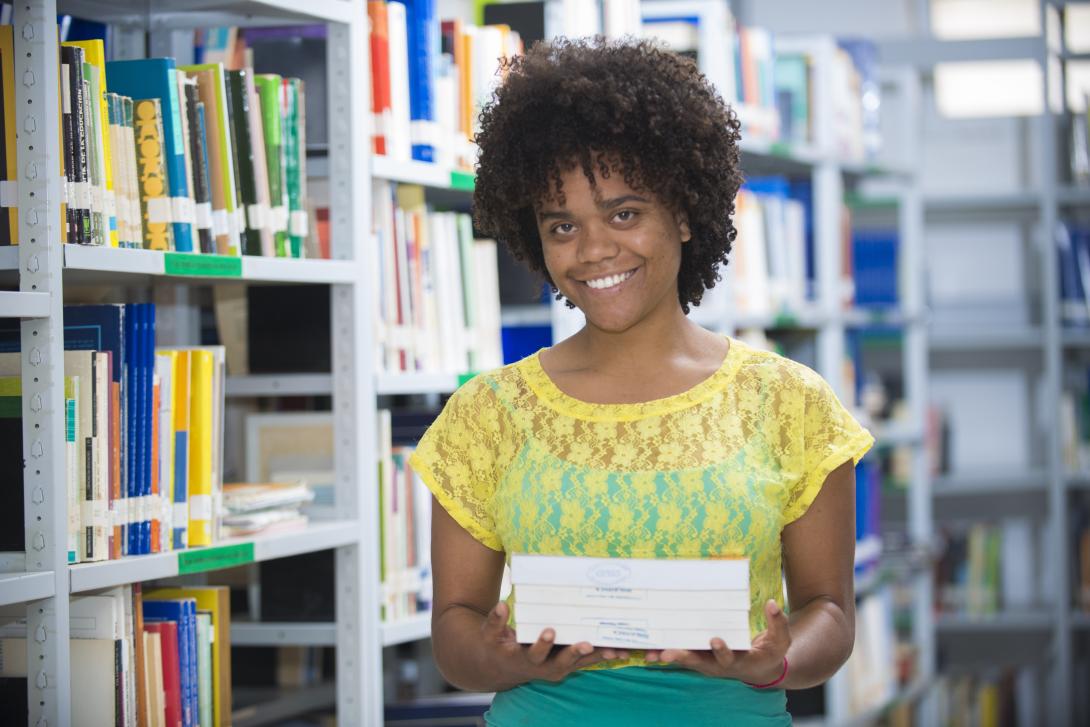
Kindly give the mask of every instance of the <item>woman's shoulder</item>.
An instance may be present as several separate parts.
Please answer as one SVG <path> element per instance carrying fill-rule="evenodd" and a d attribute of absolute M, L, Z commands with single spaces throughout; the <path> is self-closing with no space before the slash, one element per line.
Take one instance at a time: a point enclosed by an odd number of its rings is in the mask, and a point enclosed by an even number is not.
<path fill-rule="evenodd" d="M 479 372 L 468 378 L 452 393 L 450 400 L 460 403 L 496 404 L 502 401 L 511 399 L 522 386 L 527 368 L 538 354 L 534 353 L 520 360 Z"/>
<path fill-rule="evenodd" d="M 822 386 L 823 378 L 811 367 L 771 350 L 732 338 L 732 346 L 738 347 L 736 353 L 739 359 L 737 366 L 738 376 L 738 383 L 753 385 L 762 388 L 787 386 L 799 389 L 804 389 Z"/>

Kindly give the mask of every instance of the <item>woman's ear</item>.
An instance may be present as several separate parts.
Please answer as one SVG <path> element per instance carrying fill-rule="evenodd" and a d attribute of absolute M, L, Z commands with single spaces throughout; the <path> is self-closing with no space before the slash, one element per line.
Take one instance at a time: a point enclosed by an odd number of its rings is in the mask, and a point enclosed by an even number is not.
<path fill-rule="evenodd" d="M 682 243 L 688 242 L 692 237 L 687 215 L 684 211 L 678 211 L 675 218 L 678 226 Z"/>

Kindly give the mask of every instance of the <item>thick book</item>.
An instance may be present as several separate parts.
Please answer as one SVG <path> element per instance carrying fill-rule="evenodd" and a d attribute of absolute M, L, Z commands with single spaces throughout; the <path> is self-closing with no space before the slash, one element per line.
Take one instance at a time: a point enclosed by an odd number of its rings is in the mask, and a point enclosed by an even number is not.
<path fill-rule="evenodd" d="M 176 355 L 173 376 L 173 405 L 174 465 L 171 519 L 172 549 L 182 549 L 188 547 L 189 490 L 188 486 L 189 476 L 191 413 L 190 393 L 191 389 L 191 359 L 190 352 L 186 350 L 179 350 Z"/>
<path fill-rule="evenodd" d="M 71 214 L 70 219 L 69 241 L 78 244 L 91 244 L 93 240 L 90 185 L 85 105 L 85 86 L 83 78 L 84 52 L 80 47 L 61 47 L 61 84 L 63 113 L 68 119 L 68 125 L 64 136 L 70 168 L 65 170 L 68 181 L 66 200 Z"/>
<path fill-rule="evenodd" d="M 159 98 L 134 99 L 134 128 L 139 178 L 139 188 L 144 231 L 144 248 L 165 251 L 175 249 L 172 205 L 165 164 L 163 114 Z"/>
<path fill-rule="evenodd" d="M 182 74 L 178 74 L 185 101 L 187 136 L 190 149 L 191 185 L 195 208 L 195 228 L 198 246 L 197 250 L 202 253 L 211 253 L 215 251 L 212 229 L 212 205 L 209 183 L 209 174 L 204 125 L 204 106 L 200 100 L 196 80 Z"/>
<path fill-rule="evenodd" d="M 302 80 L 293 78 L 284 78 L 282 92 L 284 127 L 283 131 L 284 145 L 284 183 L 287 196 L 288 227 L 288 252 L 290 257 L 298 258 L 303 256 L 303 242 L 308 229 L 305 205 L 305 141 L 303 109 L 304 103 L 304 93 Z"/>
<path fill-rule="evenodd" d="M 240 255 L 240 232 L 236 215 L 237 183 L 234 171 L 234 151 L 230 131 L 224 68 L 221 63 L 208 63 L 181 67 L 189 76 L 197 79 L 200 101 L 204 103 L 209 160 L 211 173 L 213 212 L 213 233 L 217 241 L 217 252 L 221 254 Z"/>
<path fill-rule="evenodd" d="M 270 209 L 270 196 L 268 172 L 268 163 L 265 146 L 265 135 L 261 104 L 255 81 L 255 75 L 252 68 L 246 68 L 246 93 L 248 101 L 249 126 L 253 157 L 253 170 L 257 203 L 256 214 L 247 213 L 247 217 L 255 217 L 260 227 L 261 254 L 270 257 L 276 256 Z"/>
<path fill-rule="evenodd" d="M 368 0 L 367 7 L 370 24 L 371 79 L 372 123 L 372 149 L 374 154 L 383 155 L 387 154 L 387 136 L 391 123 L 390 68 L 388 17 L 386 0 Z"/>
<path fill-rule="evenodd" d="M 157 458 L 153 461 L 156 471 L 157 490 L 153 499 L 153 551 L 165 552 L 172 549 L 173 526 L 172 519 L 175 465 L 174 380 L 179 352 L 156 350 L 155 374 L 159 382 L 158 406 L 156 410 L 157 434 Z"/>
<path fill-rule="evenodd" d="M 188 538 L 190 546 L 207 546 L 213 543 L 213 516 L 215 428 L 214 383 L 216 372 L 216 361 L 214 353 L 210 350 L 192 349 L 190 353 L 191 368 L 190 383 L 190 409 L 191 425 L 189 459 L 189 507 Z"/>
<path fill-rule="evenodd" d="M 145 615 L 144 631 L 157 634 L 160 638 L 163 707 L 165 723 L 168 727 L 184 727 L 183 713 L 181 679 L 181 663 L 179 653 L 179 623 L 175 620 L 148 620 Z"/>
<path fill-rule="evenodd" d="M 195 602 L 189 599 L 158 600 L 148 594 L 143 601 L 143 613 L 145 624 L 155 621 L 172 621 L 178 623 L 178 658 L 182 721 L 183 727 L 191 727 L 197 723 L 196 705 L 195 662 Z"/>
<path fill-rule="evenodd" d="M 257 194 L 253 145 L 250 122 L 250 99 L 247 87 L 249 70 L 226 71 L 230 125 L 235 152 L 238 199 L 244 212 L 244 227 L 242 233 L 243 255 L 263 255 L 261 233 L 264 222 Z"/>
<path fill-rule="evenodd" d="M 117 92 L 138 99 L 158 99 L 160 108 L 162 158 L 170 218 L 175 249 L 182 252 L 191 252 L 194 248 L 193 225 L 193 211 L 189 199 L 189 191 L 185 165 L 185 151 L 182 127 L 184 120 L 181 116 L 174 58 L 149 58 L 113 61 L 106 64 L 106 71 L 111 88 Z"/>
<path fill-rule="evenodd" d="M 282 132 L 281 97 L 282 78 L 274 74 L 257 74 L 254 79 L 261 108 L 269 191 L 269 226 L 273 234 L 276 257 L 288 257 L 287 223 L 288 219 L 287 192 L 284 182 L 284 169 L 285 163 Z"/>
<path fill-rule="evenodd" d="M 13 28 L 9 25 L 0 25 L 0 119 L 2 123 L 0 130 L 0 246 L 18 244 L 17 164 L 14 63 Z"/>
<path fill-rule="evenodd" d="M 94 140 L 97 151 L 101 158 L 101 208 L 105 219 L 108 236 L 106 243 L 113 247 L 119 246 L 119 235 L 113 166 L 113 144 L 107 129 L 107 121 L 109 117 L 108 96 L 104 43 L 100 38 L 88 40 L 67 41 L 61 45 L 69 45 L 81 48 L 84 52 L 85 62 L 95 69 L 95 73 L 97 89 L 92 92 L 90 100 L 92 107 L 96 108 L 98 132 Z"/>
<path fill-rule="evenodd" d="M 435 0 L 394 0 L 402 3 L 406 8 L 407 50 L 409 89 L 411 153 L 413 160 L 434 163 L 437 133 L 434 112 L 434 63 L 439 51 L 438 35 L 435 20 Z"/>

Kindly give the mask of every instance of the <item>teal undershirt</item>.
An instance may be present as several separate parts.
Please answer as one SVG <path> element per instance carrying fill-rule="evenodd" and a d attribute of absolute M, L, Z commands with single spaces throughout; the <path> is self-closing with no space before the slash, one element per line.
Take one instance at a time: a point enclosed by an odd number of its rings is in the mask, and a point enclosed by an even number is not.
<path fill-rule="evenodd" d="M 618 669 L 575 672 L 560 683 L 534 681 L 497 694 L 485 718 L 488 727 L 571 727 L 586 725 L 597 727 L 701 727 L 715 725 L 735 727 L 790 727 L 791 719 L 786 710 L 786 692 L 776 689 L 758 690 L 732 679 L 711 678 L 689 670 L 657 667 L 627 667 Z"/>

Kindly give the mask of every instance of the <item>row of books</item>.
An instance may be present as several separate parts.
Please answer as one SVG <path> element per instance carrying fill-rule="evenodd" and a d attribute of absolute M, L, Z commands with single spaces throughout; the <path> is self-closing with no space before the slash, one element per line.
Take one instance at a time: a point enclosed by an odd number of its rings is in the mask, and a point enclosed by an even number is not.
<path fill-rule="evenodd" d="M 68 502 L 68 557 L 69 563 L 97 561 L 210 544 L 216 542 L 221 491 L 224 396 L 224 347 L 161 348 L 155 346 L 155 305 L 147 304 L 66 306 L 64 310 L 65 384 L 68 453 L 66 471 Z M 20 378 L 19 327 L 0 327 L 0 394 L 13 400 L 2 409 L 9 414 L 6 427 L 21 434 Z M 3 550 L 22 550 L 22 506 L 9 513 L 15 527 L 4 534 Z M 22 482 L 21 456 L 5 463 L 15 483 Z M 12 489 L 22 496 L 22 486 Z"/>
<path fill-rule="evenodd" d="M 436 14 L 436 0 L 368 0 L 371 59 L 371 106 L 374 116 L 373 152 L 394 159 L 435 163 L 444 167 L 472 169 L 476 160 L 472 142 L 477 126 L 477 113 L 499 81 L 500 59 L 522 53 L 522 43 L 519 34 L 506 25 L 477 26 L 457 19 L 440 19 Z"/>
<path fill-rule="evenodd" d="M 1074 572 L 1072 576 L 1072 594 L 1076 608 L 1090 614 L 1090 506 L 1085 505 L 1071 510 L 1072 523 L 1069 531 L 1072 535 L 1072 541 L 1074 556 Z"/>
<path fill-rule="evenodd" d="M 1081 386 L 1073 386 L 1064 390 L 1060 398 L 1060 424 L 1061 450 L 1063 465 L 1068 473 L 1082 473 L 1090 471 L 1090 368 L 1082 375 L 1083 381 Z M 1074 371 L 1069 375 L 1076 375 Z"/>
<path fill-rule="evenodd" d="M 418 475 L 408 467 L 408 460 L 414 448 L 413 444 L 422 434 L 430 415 L 408 416 L 383 409 L 378 412 L 379 489 L 381 544 L 380 542 L 383 619 L 390 622 L 430 610 L 432 589 L 430 564 L 431 494 Z"/>
<path fill-rule="evenodd" d="M 307 211 L 304 94 L 302 81 L 248 70 L 226 71 L 219 62 L 177 67 L 173 58 L 106 61 L 102 40 L 64 42 L 60 49 L 61 117 L 64 217 L 61 237 L 69 243 L 185 252 L 301 257 L 310 228 Z M 3 161 L 5 180 L 13 180 L 16 155 L 14 109 L 8 106 L 4 115 Z M 0 78 L 12 79 L 12 26 L 0 26 Z M 0 244 L 18 244 L 15 208 L 11 208 L 0 230 Z"/>
<path fill-rule="evenodd" d="M 1060 279 L 1061 317 L 1064 325 L 1075 327 L 1090 327 L 1090 257 L 1090 227 L 1069 222 L 1062 222 L 1057 225 L 1054 236 L 1058 259 L 1058 267 Z"/>
<path fill-rule="evenodd" d="M 1047 575 L 1036 570 L 1034 563 L 1041 562 L 1033 555 L 1047 553 L 1043 540 L 1049 536 L 1043 527 L 1037 526 L 1027 517 L 1011 517 L 997 523 L 977 522 L 965 528 L 949 528 L 944 533 L 941 554 L 935 567 L 936 607 L 943 612 L 962 614 L 972 617 L 987 617 L 1003 611 L 1027 610 L 1047 603 Z"/>
<path fill-rule="evenodd" d="M 1016 725 L 1032 725 L 1041 723 L 1045 708 L 1039 699 L 1041 674 L 1036 666 L 1023 666 L 1018 668 L 996 668 L 983 673 L 958 673 L 941 675 L 934 689 L 934 699 L 938 723 L 950 727 L 1012 727 Z"/>
<path fill-rule="evenodd" d="M 726 3 L 704 3 L 702 9 L 680 13 L 670 1 L 641 2 L 644 35 L 662 40 L 672 50 L 695 59 L 702 72 L 713 82 L 726 102 L 737 110 L 747 138 L 803 144 L 815 143 L 815 77 L 817 73 L 815 53 L 786 42 L 782 50 L 770 30 L 742 25 L 735 20 Z M 880 150 L 879 84 L 876 45 L 860 39 L 837 39 L 833 45 L 828 73 L 834 149 L 829 151 L 846 160 L 875 160 Z"/>
<path fill-rule="evenodd" d="M 473 238 L 471 218 L 466 214 L 434 211 L 425 201 L 424 188 L 414 185 L 399 185 L 375 179 L 373 190 L 374 278 L 378 369 L 388 371 L 421 371 L 458 374 L 488 369 L 502 364 L 496 242 Z"/>
<path fill-rule="evenodd" d="M 301 480 L 293 482 L 269 483 L 226 483 L 223 488 L 223 509 L 220 533 L 226 538 L 250 536 L 279 532 L 287 532 L 305 528 L 310 518 L 304 508 L 315 499 L 315 492 L 306 481 Z"/>
<path fill-rule="evenodd" d="M 144 592 L 141 584 L 120 586 L 91 595 L 72 597 L 69 607 L 71 659 L 71 684 L 76 724 L 134 727 L 218 727 L 232 724 L 229 590 L 225 587 L 205 586 L 154 589 Z M 26 610 L 21 607 L 6 607 L 0 611 L 0 721 L 4 724 L 26 724 L 28 719 L 26 678 L 38 669 L 28 663 Z"/>

